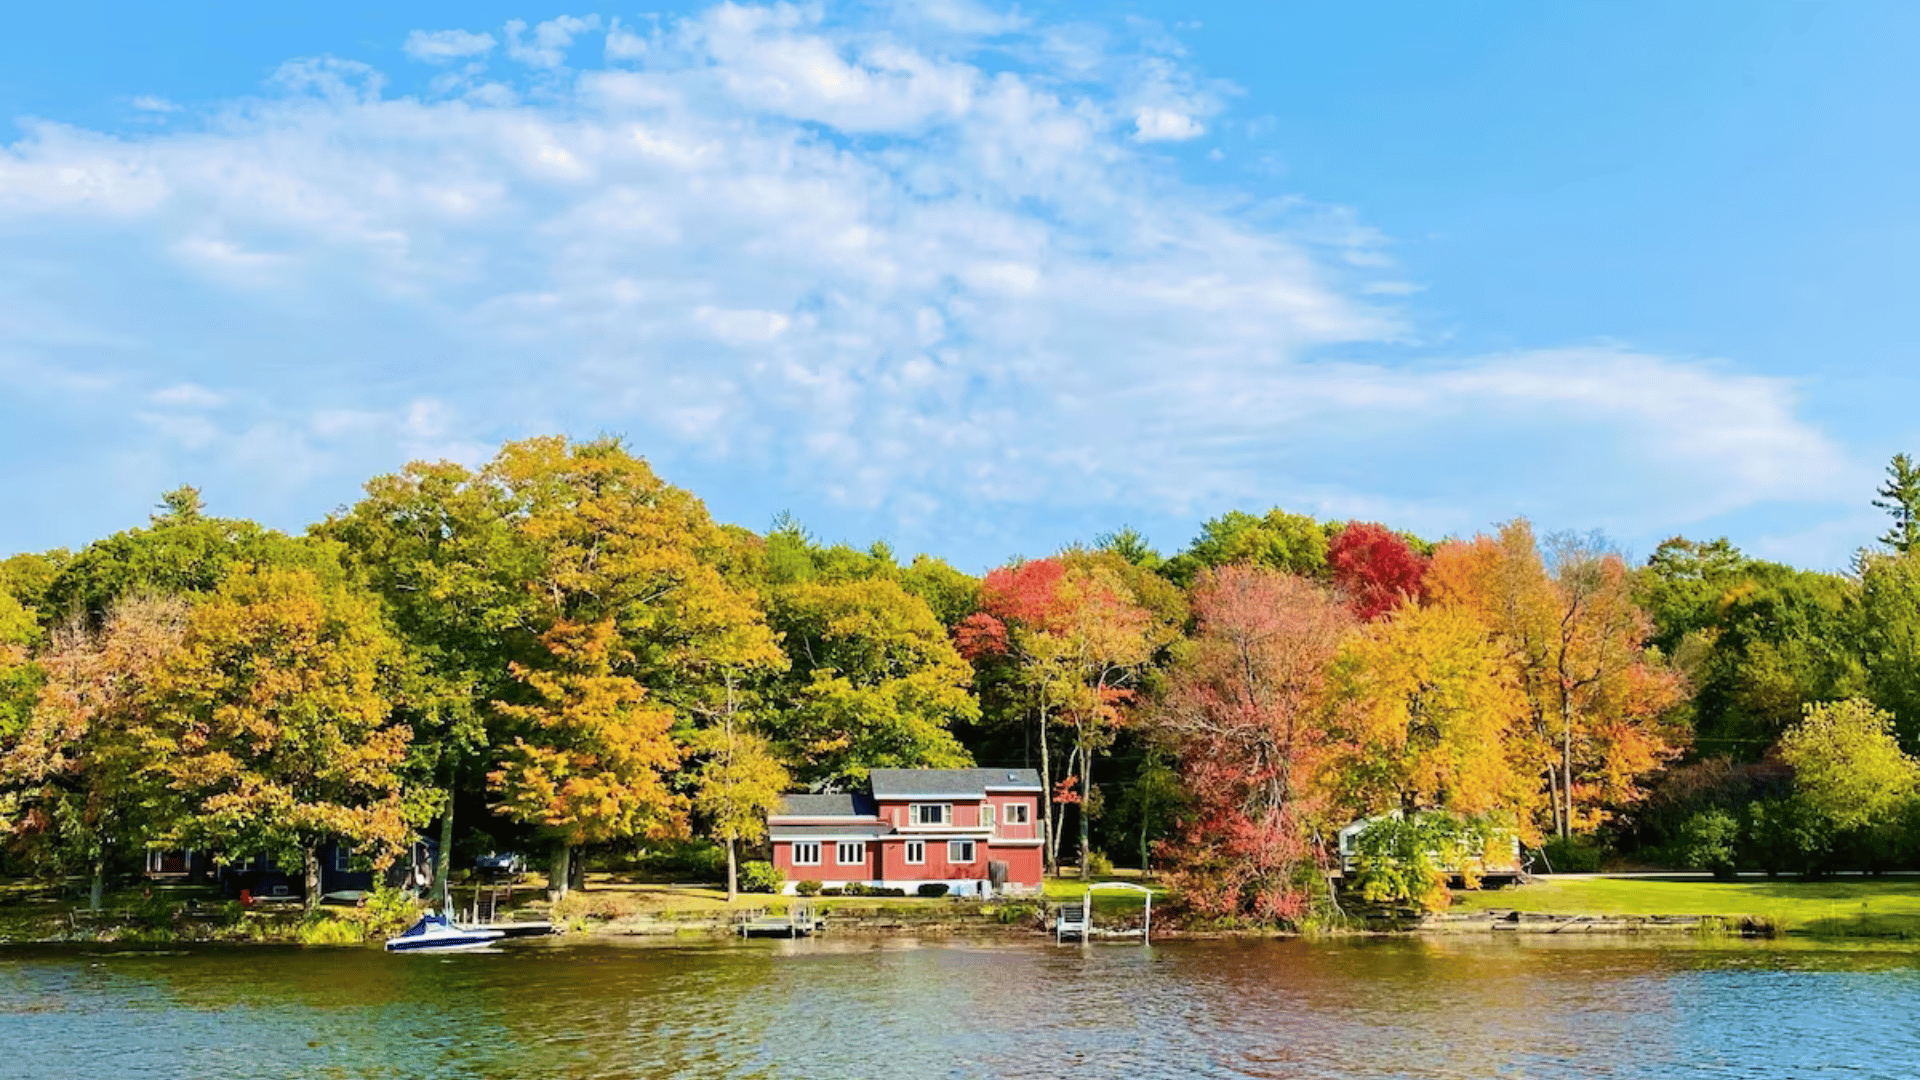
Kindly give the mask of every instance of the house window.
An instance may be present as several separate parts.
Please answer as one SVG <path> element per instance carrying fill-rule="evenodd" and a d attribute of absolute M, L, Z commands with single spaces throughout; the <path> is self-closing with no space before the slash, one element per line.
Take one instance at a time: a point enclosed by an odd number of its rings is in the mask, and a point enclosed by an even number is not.
<path fill-rule="evenodd" d="M 1025 803 L 1009 803 L 1004 806 L 1004 822 L 1009 825 L 1025 825 L 1030 823 L 1030 806 Z"/>
<path fill-rule="evenodd" d="M 992 827 L 995 823 L 996 808 L 992 803 L 982 804 L 980 811 L 980 825 L 983 827 Z"/>
<path fill-rule="evenodd" d="M 917 825 L 946 825 L 952 821 L 951 804 L 915 804 L 912 808 L 913 822 Z"/>
<path fill-rule="evenodd" d="M 351 865 L 352 849 L 345 845 L 336 845 L 333 851 L 332 868 L 335 872 L 347 872 Z"/>
<path fill-rule="evenodd" d="M 865 844 L 857 842 L 838 842 L 836 846 L 836 863 L 841 866 L 862 865 L 866 862 L 865 851 Z"/>
<path fill-rule="evenodd" d="M 975 861 L 975 842 L 970 840 L 949 841 L 948 862 L 956 864 L 969 864 Z"/>
<path fill-rule="evenodd" d="M 926 862 L 925 853 L 925 843 L 921 841 L 908 841 L 905 845 L 904 859 L 906 864 L 913 865 L 922 865 Z"/>
<path fill-rule="evenodd" d="M 795 842 L 792 846 L 792 863 L 797 866 L 818 866 L 821 861 L 821 845 L 817 842 Z"/>

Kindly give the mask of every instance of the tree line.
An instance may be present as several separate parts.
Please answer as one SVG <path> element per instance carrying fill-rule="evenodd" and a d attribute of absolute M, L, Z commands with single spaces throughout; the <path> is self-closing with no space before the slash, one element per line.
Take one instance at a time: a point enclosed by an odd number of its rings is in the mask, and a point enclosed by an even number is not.
<path fill-rule="evenodd" d="M 762 533 L 714 522 L 695 495 L 665 482 L 615 439 L 509 442 L 483 467 L 421 462 L 369 481 L 362 498 L 296 536 L 209 514 L 193 488 L 168 493 L 150 521 L 77 550 L 17 555 L 0 563 L 0 807 L 9 870 L 90 882 L 94 900 L 153 847 L 268 854 L 303 867 L 315 898 L 321 845 L 340 840 L 381 866 L 423 830 L 438 833 L 442 867 L 465 837 L 545 849 L 556 894 L 582 879 L 584 857 L 624 857 L 701 838 L 724 856 L 729 889 L 782 791 L 850 789 L 874 767 L 1034 766 L 1045 780 L 1046 861 L 1096 872 L 1111 854 L 1162 870 L 1197 915 L 1297 921 L 1324 895 L 1332 832 L 1350 820 L 1395 812 L 1494 824 L 1568 861 L 1603 847 L 1717 870 L 1904 866 L 1920 858 L 1920 769 L 1920 552 L 1914 551 L 1920 475 L 1901 455 L 1879 495 L 1895 527 L 1846 574 L 1821 574 L 1749 558 L 1724 541 L 1669 540 L 1637 567 L 1598 534 L 1537 534 L 1526 520 L 1436 543 L 1374 523 L 1327 522 L 1283 511 L 1215 517 L 1185 550 L 1165 558 L 1129 528 L 974 577 L 934 558 L 821 542 L 784 514 Z M 1440 902 L 1431 874 L 1396 877 L 1391 899 Z"/>

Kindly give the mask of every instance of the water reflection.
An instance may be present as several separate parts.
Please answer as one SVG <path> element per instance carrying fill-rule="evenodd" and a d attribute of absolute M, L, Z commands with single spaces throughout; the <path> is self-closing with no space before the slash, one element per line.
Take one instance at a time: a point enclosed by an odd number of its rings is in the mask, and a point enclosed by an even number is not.
<path fill-rule="evenodd" d="M 1911 953 L 1467 939 L 1341 943 L 1212 942 L 1095 947 L 851 940 L 607 944 L 519 943 L 492 954 L 393 957 L 371 950 L 199 949 L 168 955 L 13 949 L 0 957 L 0 1076 L 275 1077 L 853 1078 L 990 1077 L 1693 1077 L 1912 1076 L 1920 1040 L 1908 1018 L 1920 1002 L 1920 961 Z"/>

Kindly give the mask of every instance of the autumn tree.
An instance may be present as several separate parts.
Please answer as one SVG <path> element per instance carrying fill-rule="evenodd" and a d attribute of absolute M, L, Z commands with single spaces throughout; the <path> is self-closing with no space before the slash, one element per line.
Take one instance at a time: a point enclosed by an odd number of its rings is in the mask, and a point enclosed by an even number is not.
<path fill-rule="evenodd" d="M 650 735 L 661 718 L 679 717 L 687 728 L 710 724 L 728 710 L 738 684 L 781 670 L 786 664 L 749 586 L 729 579 L 736 544 L 689 492 L 662 482 L 647 465 L 609 438 L 576 444 L 546 437 L 506 445 L 477 481 L 505 491 L 510 505 L 506 520 L 516 551 L 526 552 L 527 624 L 539 629 L 538 646 L 514 660 L 516 685 L 498 707 L 512 749 L 489 779 L 506 812 L 556 838 L 551 886 L 557 898 L 566 894 L 575 845 L 616 838 L 622 828 L 658 829 L 681 819 L 665 784 L 639 774 L 641 763 L 660 773 L 672 767 L 678 753 L 656 746 Z M 577 756 L 586 720 L 623 748 L 626 769 L 604 785 L 576 772 L 599 764 Z M 548 789 L 555 768 L 576 779 Z"/>
<path fill-rule="evenodd" d="M 1238 565 L 1203 571 L 1192 592 L 1194 636 L 1150 714 L 1155 734 L 1175 750 L 1191 805 L 1177 839 L 1166 846 L 1176 889 L 1184 901 L 1209 916 L 1248 915 L 1267 920 L 1296 919 L 1307 911 L 1315 849 L 1312 836 L 1321 804 L 1310 782 L 1331 750 L 1321 718 L 1331 664 L 1355 622 L 1347 608 L 1321 586 L 1268 568 Z"/>
<path fill-rule="evenodd" d="M 1456 607 L 1403 608 L 1347 640 L 1334 668 L 1330 724 L 1337 747 L 1323 759 L 1320 781 L 1344 816 L 1360 817 L 1392 811 L 1410 814 L 1434 809 L 1474 816 L 1502 812 L 1516 815 L 1527 807 L 1533 786 L 1515 762 L 1528 710 L 1500 648 L 1474 614 Z"/>
<path fill-rule="evenodd" d="M 1097 791 L 1092 782 L 1094 760 L 1108 745 L 1151 662 L 1177 634 L 1177 600 L 1168 603 L 1150 593 L 1159 580 L 1113 555 L 1080 551 L 993 571 L 982 581 L 982 611 L 955 628 L 960 650 L 986 668 L 1002 667 L 1008 681 L 1019 688 L 1038 737 L 1048 863 L 1056 867 L 1064 807 L 1079 804 L 1082 874 L 1090 853 L 1089 830 Z M 1071 731 L 1062 774 L 1056 777 L 1049 728 L 1057 723 Z"/>
<path fill-rule="evenodd" d="M 558 622 L 542 638 L 546 655 L 537 663 L 513 665 L 513 674 L 527 689 L 518 702 L 496 705 L 513 736 L 487 780 L 499 797 L 499 809 L 515 820 L 540 827 L 557 848 L 548 890 L 557 899 L 565 894 L 572 875 L 572 851 L 583 845 L 637 836 L 667 836 L 683 831 L 684 807 L 667 786 L 666 775 L 678 765 L 681 755 L 671 735 L 674 710 L 652 701 L 638 680 L 615 671 L 617 642 L 614 621 L 610 617 L 594 624 Z"/>
<path fill-rule="evenodd" d="M 1328 547 L 1327 562 L 1335 588 L 1344 595 L 1357 617 L 1366 622 L 1377 618 L 1405 603 L 1419 602 L 1424 596 L 1428 561 L 1402 536 L 1374 523 L 1350 522 L 1333 536 Z"/>
<path fill-rule="evenodd" d="M 767 818 L 777 810 L 791 779 L 766 739 L 752 731 L 740 718 L 730 712 L 717 725 L 696 731 L 688 748 L 696 762 L 693 769 L 693 809 L 708 834 L 723 845 L 727 854 L 727 893 L 730 903 L 738 896 L 738 845 L 764 838 Z"/>
<path fill-rule="evenodd" d="M 83 619 L 72 619 L 57 628 L 34 667 L 42 684 L 29 713 L 8 733 L 0 759 L 0 783 L 12 795 L 15 841 L 55 873 L 78 863 L 91 873 L 90 905 L 99 909 L 114 855 L 134 853 L 156 825 L 142 747 L 154 728 L 154 683 L 163 665 L 172 659 L 184 629 L 187 604 L 176 598 L 131 598 L 118 601 L 98 627 Z"/>
<path fill-rule="evenodd" d="M 248 567 L 231 572 L 213 594 L 191 607 L 179 645 L 155 679 L 153 721 L 137 750 L 166 791 L 169 823 L 162 836 L 173 843 L 236 852 L 297 853 L 305 874 L 307 906 L 320 900 L 320 845 L 335 840 L 369 851 L 378 868 L 406 849 L 420 807 L 410 801 L 401 775 L 411 731 L 392 721 L 389 686 L 400 652 L 372 599 L 304 570 Z"/>
<path fill-rule="evenodd" d="M 1524 698 L 1529 751 L 1547 794 L 1548 827 L 1560 837 L 1596 826 L 1615 807 L 1632 803 L 1643 795 L 1637 779 L 1677 754 L 1685 739 L 1670 711 L 1685 695 L 1684 681 L 1670 665 L 1644 648 L 1654 629 L 1638 603 L 1623 558 L 1593 538 L 1561 533 L 1549 539 L 1550 560 L 1544 557 L 1528 522 L 1520 520 L 1503 525 L 1497 537 L 1479 536 L 1470 542 L 1445 545 L 1436 552 L 1429 576 L 1429 593 L 1437 605 L 1458 607 L 1476 617 L 1502 651 L 1510 680 Z"/>

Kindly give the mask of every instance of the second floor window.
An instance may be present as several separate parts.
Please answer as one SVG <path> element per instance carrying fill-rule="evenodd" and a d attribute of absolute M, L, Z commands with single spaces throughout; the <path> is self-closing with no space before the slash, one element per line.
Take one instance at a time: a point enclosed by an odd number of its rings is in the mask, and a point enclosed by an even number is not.
<path fill-rule="evenodd" d="M 915 804 L 912 808 L 912 823 L 916 825 L 944 825 L 952 823 L 951 804 Z"/>
<path fill-rule="evenodd" d="M 1009 825 L 1025 825 L 1030 823 L 1030 808 L 1028 804 L 1022 803 L 1008 803 L 1003 808 L 1002 820 Z"/>

